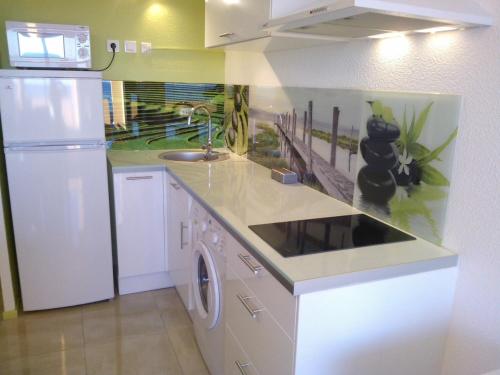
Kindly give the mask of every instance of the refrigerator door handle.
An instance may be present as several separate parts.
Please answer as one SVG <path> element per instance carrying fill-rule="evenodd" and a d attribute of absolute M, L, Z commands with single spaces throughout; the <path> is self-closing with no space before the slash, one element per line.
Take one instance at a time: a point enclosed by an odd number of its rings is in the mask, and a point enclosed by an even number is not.
<path fill-rule="evenodd" d="M 12 152 L 29 151 L 50 151 L 73 150 L 86 150 L 105 149 L 105 144 L 68 144 L 66 145 L 48 145 L 26 146 L 9 146 L 4 149 L 6 153 Z"/>

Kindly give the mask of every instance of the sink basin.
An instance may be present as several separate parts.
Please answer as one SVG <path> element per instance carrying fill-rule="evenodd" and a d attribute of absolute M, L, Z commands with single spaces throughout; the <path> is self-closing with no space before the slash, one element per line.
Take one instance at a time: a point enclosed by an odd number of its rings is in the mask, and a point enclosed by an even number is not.
<path fill-rule="evenodd" d="M 202 150 L 176 150 L 174 151 L 168 151 L 163 153 L 158 156 L 160 159 L 172 161 L 193 162 L 201 162 L 210 161 L 212 162 L 226 160 L 229 158 L 229 153 L 224 153 L 213 151 L 210 158 L 206 158 L 206 151 Z"/>

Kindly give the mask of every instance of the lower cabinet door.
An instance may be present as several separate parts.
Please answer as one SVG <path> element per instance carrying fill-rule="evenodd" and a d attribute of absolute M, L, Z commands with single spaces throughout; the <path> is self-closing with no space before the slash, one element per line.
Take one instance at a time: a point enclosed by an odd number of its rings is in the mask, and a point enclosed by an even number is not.
<path fill-rule="evenodd" d="M 167 189 L 168 193 L 167 200 L 167 227 L 168 249 L 168 270 L 171 278 L 187 310 L 191 309 L 191 303 L 189 290 L 190 278 L 191 244 L 191 233 L 189 222 L 189 214 L 190 198 L 187 192 L 173 179 L 169 177 Z"/>
<path fill-rule="evenodd" d="M 163 171 L 147 171 L 135 173 L 114 173 L 114 195 L 117 242 L 118 272 L 119 278 L 149 274 L 166 271 L 165 262 L 165 229 L 163 208 L 164 200 Z"/>
<path fill-rule="evenodd" d="M 235 337 L 229 326 L 226 325 L 225 332 L 225 356 L 224 375 L 257 375 L 258 373 L 254 366 L 236 338 Z"/>

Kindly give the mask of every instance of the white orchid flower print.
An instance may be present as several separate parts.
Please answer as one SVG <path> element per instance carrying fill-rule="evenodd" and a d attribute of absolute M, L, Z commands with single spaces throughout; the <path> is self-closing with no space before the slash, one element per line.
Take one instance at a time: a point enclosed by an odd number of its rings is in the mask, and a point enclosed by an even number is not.
<path fill-rule="evenodd" d="M 398 174 L 402 174 L 404 170 L 405 174 L 409 176 L 410 174 L 410 170 L 409 166 L 413 160 L 413 157 L 410 155 L 408 155 L 406 148 L 401 156 L 400 154 L 398 158 L 400 165 L 398 169 Z"/>

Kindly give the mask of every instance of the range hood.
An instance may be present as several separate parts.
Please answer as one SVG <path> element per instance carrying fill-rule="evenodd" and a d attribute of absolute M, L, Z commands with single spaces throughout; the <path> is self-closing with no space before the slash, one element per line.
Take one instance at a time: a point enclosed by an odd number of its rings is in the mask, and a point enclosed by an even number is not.
<path fill-rule="evenodd" d="M 272 35 L 281 36 L 285 35 L 306 38 L 314 38 L 340 40 L 359 38 L 374 38 L 418 32 L 433 32 L 481 26 L 488 26 L 492 24 L 492 18 L 476 4 L 470 0 L 331 0 L 329 1 L 311 1 L 311 5 L 316 7 L 284 17 L 272 19 L 263 26 Z"/>

